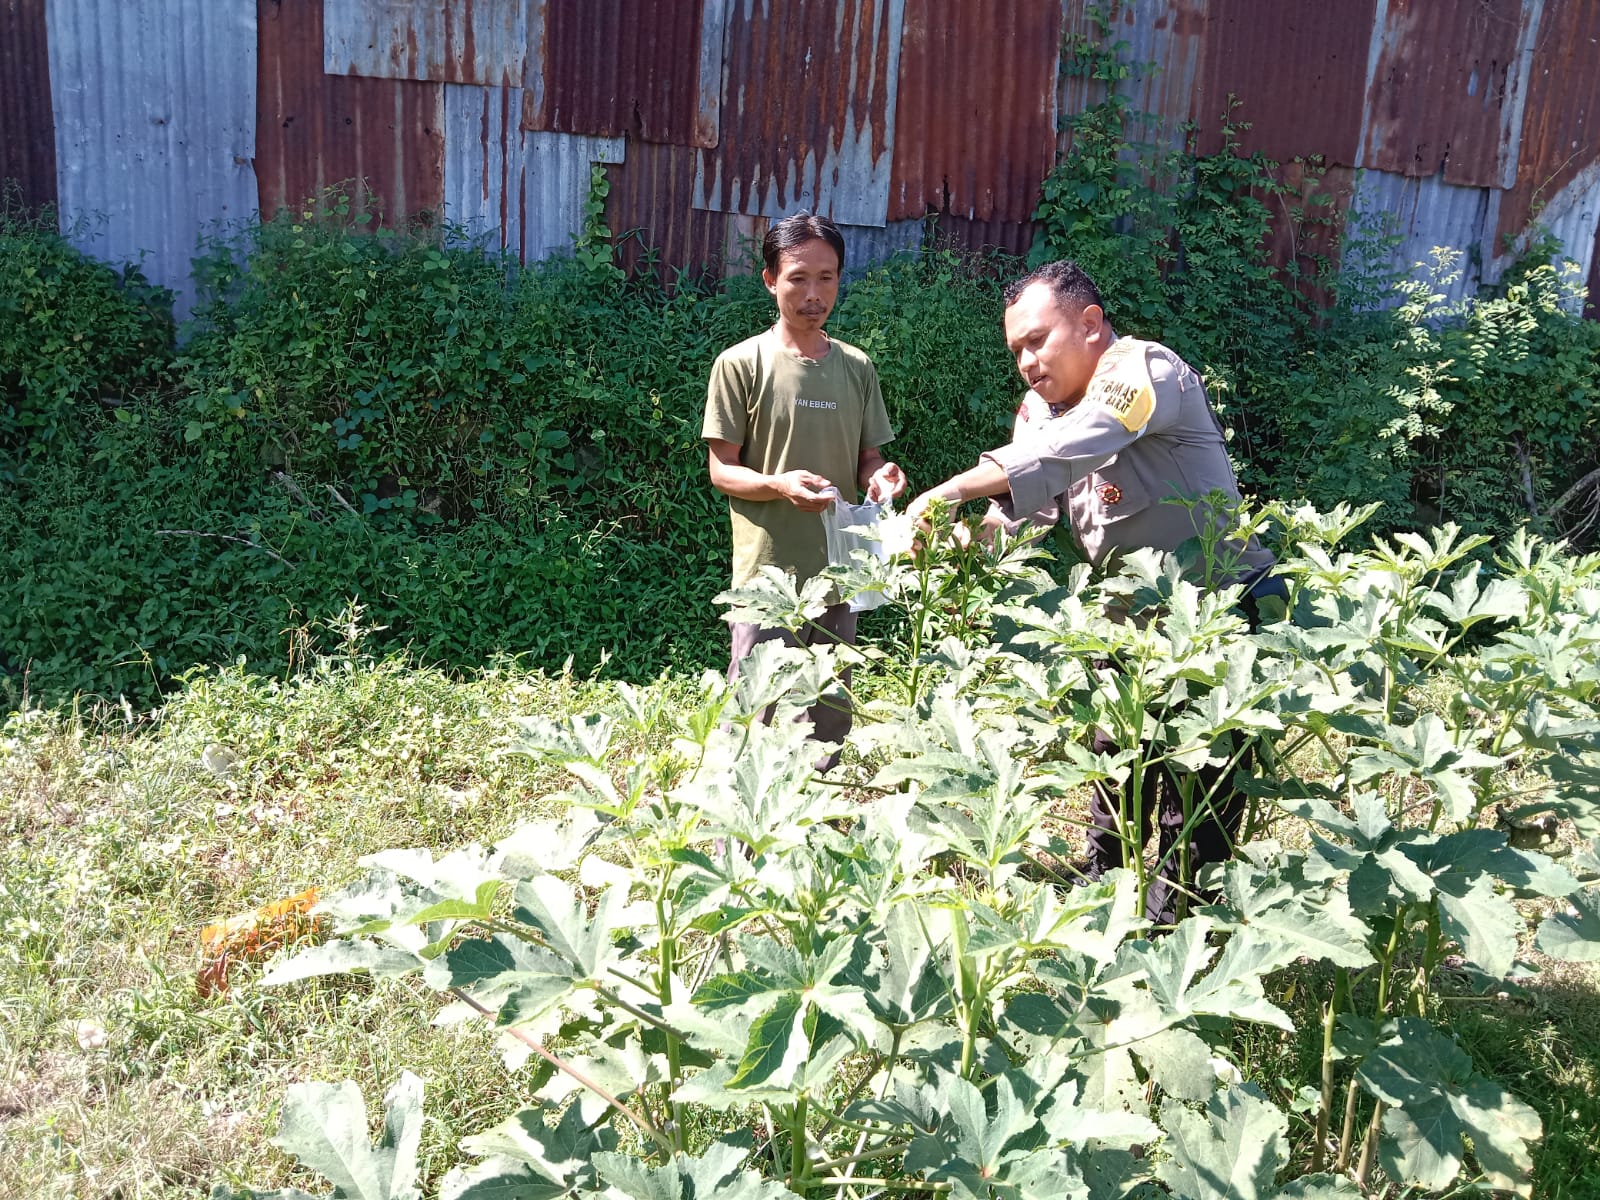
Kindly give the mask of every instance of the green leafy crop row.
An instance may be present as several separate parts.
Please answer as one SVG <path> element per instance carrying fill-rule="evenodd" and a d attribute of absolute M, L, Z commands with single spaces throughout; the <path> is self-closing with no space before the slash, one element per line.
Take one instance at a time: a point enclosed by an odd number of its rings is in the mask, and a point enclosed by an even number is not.
<path fill-rule="evenodd" d="M 1479 1068 L 1452 1030 L 1457 1004 L 1523 986 L 1537 970 L 1529 946 L 1554 960 L 1600 960 L 1600 591 L 1600 564 L 1518 535 L 1486 570 L 1469 557 L 1481 544 L 1450 526 L 1345 551 L 1338 542 L 1372 512 L 1276 508 L 1289 596 L 1252 631 L 1234 607 L 1240 588 L 1197 589 L 1173 557 L 1140 551 L 1110 580 L 1077 568 L 1064 585 L 1038 569 L 1026 544 L 933 553 L 888 568 L 872 559 L 834 574 L 845 592 L 879 587 L 924 636 L 919 650 L 760 647 L 736 684 L 710 675 L 681 712 L 625 689 L 625 713 L 524 718 L 516 749 L 570 773 L 554 812 L 489 847 L 390 850 L 364 860 L 369 872 L 324 902 L 339 935 L 276 965 L 268 986 L 354 972 L 416 979 L 493 1024 L 508 1068 L 532 1096 L 521 1112 L 459 1141 L 474 1162 L 430 1163 L 439 1196 L 777 1197 L 902 1192 L 995 1200 L 1161 1196 L 1206 1200 L 1531 1194 L 1543 1122 L 1532 1106 Z M 1169 770 L 1199 810 L 1210 801 L 1201 772 L 1243 737 L 1257 750 L 1247 840 L 1175 926 L 1154 938 L 1141 915 L 1150 868 L 1131 839 L 1121 868 L 1085 883 L 1057 865 L 1075 849 L 1050 835 L 1048 814 L 1084 785 Z M 389 1094 L 386 1136 L 375 1149 L 357 1084 L 291 1087 L 277 1142 L 348 1195 L 383 1200 L 417 1194 L 423 1081 L 406 1073 Z M 881 680 L 851 737 L 868 771 L 858 791 L 815 774 L 801 716 L 847 660 Z M 779 575 L 724 597 L 750 617 L 796 629 L 821 610 L 828 579 L 797 591 Z M 1249 1058 L 1252 1027 L 1303 1039 L 1314 1049 L 1289 1077 L 1260 1076 Z M 1587 844 L 1533 848 L 1517 822 L 1555 814 Z M 1124 751 L 1097 755 L 1083 747 L 1091 728 L 1113 731 Z M 960 604 L 981 576 L 982 605 Z"/>

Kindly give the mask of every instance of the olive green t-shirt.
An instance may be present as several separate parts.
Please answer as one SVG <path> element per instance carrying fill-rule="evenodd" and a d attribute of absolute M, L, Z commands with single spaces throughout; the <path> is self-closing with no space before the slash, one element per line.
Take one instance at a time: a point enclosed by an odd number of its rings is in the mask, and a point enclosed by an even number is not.
<path fill-rule="evenodd" d="M 893 437 L 875 369 L 865 352 L 834 339 L 826 357 L 810 360 L 783 346 L 772 328 L 721 353 L 710 374 L 702 437 L 738 444 L 742 463 L 765 475 L 807 469 L 831 481 L 846 502 L 857 503 L 859 455 L 863 449 L 881 446 Z M 753 501 L 729 497 L 733 535 L 733 586 L 743 585 L 766 564 L 790 570 L 801 584 L 828 564 L 821 515 L 800 510 L 786 500 Z"/>

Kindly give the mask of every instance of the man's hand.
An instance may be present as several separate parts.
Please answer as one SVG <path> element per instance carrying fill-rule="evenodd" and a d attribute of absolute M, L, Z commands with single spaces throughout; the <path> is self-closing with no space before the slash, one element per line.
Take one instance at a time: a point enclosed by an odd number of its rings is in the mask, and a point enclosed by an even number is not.
<path fill-rule="evenodd" d="M 893 462 L 885 462 L 873 471 L 868 481 L 866 489 L 866 497 L 869 502 L 884 503 L 897 497 L 904 492 L 907 486 L 906 476 L 898 464 Z"/>
<path fill-rule="evenodd" d="M 949 497 L 941 492 L 945 485 L 928 490 L 918 496 L 907 506 L 906 513 L 914 527 L 925 532 L 929 529 L 925 511 L 934 500 L 951 503 Z"/>
<path fill-rule="evenodd" d="M 813 472 L 802 470 L 795 470 L 771 476 L 772 485 L 779 493 L 781 497 L 803 511 L 821 513 L 833 503 L 835 497 L 831 492 L 833 485 L 825 478 Z"/>

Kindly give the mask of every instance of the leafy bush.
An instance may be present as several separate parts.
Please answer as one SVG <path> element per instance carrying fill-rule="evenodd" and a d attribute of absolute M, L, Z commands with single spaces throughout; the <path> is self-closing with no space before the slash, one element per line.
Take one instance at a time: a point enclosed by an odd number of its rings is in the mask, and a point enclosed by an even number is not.
<path fill-rule="evenodd" d="M 0 204 L 0 479 L 12 479 L 20 458 L 73 438 L 82 423 L 100 423 L 104 412 L 135 402 L 163 376 L 172 349 L 171 295 L 150 285 L 134 264 L 117 270 L 85 256 L 56 231 L 53 212 L 31 220 Z"/>
<path fill-rule="evenodd" d="M 799 713 L 832 683 L 842 650 L 760 647 L 736 685 L 708 677 L 686 713 L 667 713 L 634 694 L 625 714 L 524 719 L 519 749 L 571 773 L 563 810 L 485 849 L 386 852 L 326 906 L 341 936 L 278 964 L 269 985 L 352 971 L 420 979 L 491 1022 L 533 1103 L 459 1144 L 474 1158 L 435 1181 L 450 1200 L 495 1194 L 792 1196 L 857 1187 L 992 1197 L 1124 1196 L 1160 1185 L 1185 1199 L 1354 1196 L 1384 1189 L 1436 1195 L 1530 1193 L 1541 1120 L 1528 1104 L 1479 1070 L 1449 1028 L 1455 993 L 1510 989 L 1526 936 L 1553 958 L 1600 958 L 1600 745 L 1596 739 L 1599 558 L 1567 559 L 1529 537 L 1513 538 L 1491 573 L 1469 560 L 1478 543 L 1451 527 L 1340 552 L 1336 544 L 1369 514 L 1277 508 L 1292 616 L 1249 631 L 1235 609 L 1237 589 L 1200 592 L 1171 557 L 1141 552 L 1109 581 L 1080 568 L 1063 587 L 1034 568 L 1027 547 L 838 572 L 846 589 L 879 584 L 929 636 L 916 656 L 864 654 L 904 690 L 864 708 L 853 737 L 869 769 L 868 804 L 815 774 Z M 1154 939 L 1139 915 L 1151 874 L 1137 846 L 1103 881 L 1073 885 L 1044 826 L 1049 808 L 1088 783 L 1167 768 L 1192 785 L 1220 745 L 1242 735 L 1271 766 L 1250 788 L 1256 837 L 1214 875 L 1218 896 Z M 367 1110 L 354 1083 L 291 1087 L 278 1142 L 343 1189 L 391 1196 L 413 1186 L 423 1084 L 404 1074 L 389 1097 L 388 1141 L 369 1148 Z M 729 597 L 749 615 L 797 629 L 818 606 L 827 581 L 797 592 L 774 578 Z M 1522 843 L 1516 820 L 1554 812 L 1590 843 L 1566 865 Z M 1254 1037 L 1307 1038 L 1315 1049 L 1286 1076 L 1256 1073 Z M 945 612 L 979 564 L 999 604 Z M 1128 750 L 1099 757 L 1081 748 L 1091 728 L 1114 731 Z M 1303 850 L 1261 836 L 1292 816 Z M 1110 620 L 1108 601 L 1145 619 Z"/>

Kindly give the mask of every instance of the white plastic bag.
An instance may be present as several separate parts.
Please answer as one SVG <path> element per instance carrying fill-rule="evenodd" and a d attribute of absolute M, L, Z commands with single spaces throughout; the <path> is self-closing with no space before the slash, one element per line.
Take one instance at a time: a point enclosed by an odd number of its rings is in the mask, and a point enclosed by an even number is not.
<path fill-rule="evenodd" d="M 849 566 L 853 551 L 862 551 L 882 562 L 888 562 L 894 553 L 909 548 L 909 533 L 902 539 L 898 526 L 906 522 L 892 510 L 892 502 L 845 503 L 836 490 L 832 489 L 835 500 L 822 514 L 829 564 L 833 566 Z M 887 598 L 881 589 L 873 588 L 859 593 L 848 601 L 848 609 L 853 612 L 869 611 L 885 603 Z"/>

